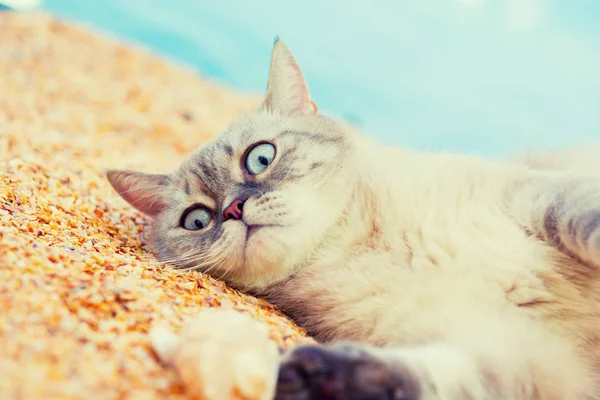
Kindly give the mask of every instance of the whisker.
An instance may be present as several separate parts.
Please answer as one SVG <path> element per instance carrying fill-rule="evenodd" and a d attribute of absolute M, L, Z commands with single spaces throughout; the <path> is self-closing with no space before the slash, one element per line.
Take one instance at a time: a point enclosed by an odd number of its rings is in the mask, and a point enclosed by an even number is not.
<path fill-rule="evenodd" d="M 211 266 L 207 269 L 203 271 L 201 271 L 205 274 L 210 274 L 213 269 L 214 269 L 223 263 L 223 261 L 227 259 L 228 255 L 223 251 L 222 251 L 217 259 L 213 260 L 210 262 Z M 208 262 L 207 262 L 203 264 L 209 264 Z"/>
<path fill-rule="evenodd" d="M 207 273 L 216 267 L 218 267 L 227 256 L 226 248 L 229 243 L 225 243 L 213 253 L 201 261 L 202 266 L 210 265 L 209 269 L 203 272 Z"/>
<path fill-rule="evenodd" d="M 227 269 L 227 270 L 222 273 L 217 279 L 219 280 L 223 280 L 224 277 L 227 276 L 233 267 L 235 265 L 232 263 L 230 263 L 230 265 Z M 226 258 L 226 259 L 230 257 L 231 255 L 232 254 L 228 254 Z"/>
<path fill-rule="evenodd" d="M 203 255 L 200 256 L 198 261 L 195 265 L 191 267 L 185 268 L 185 270 L 193 269 L 197 269 L 202 267 L 206 265 L 211 265 L 208 270 L 202 271 L 205 274 L 209 272 L 220 264 L 225 259 L 229 256 L 226 250 L 228 246 L 232 245 L 232 240 L 225 234 L 218 242 L 213 245 L 209 254 Z"/>
<path fill-rule="evenodd" d="M 195 258 L 197 258 L 197 254 L 195 252 L 191 253 L 191 251 L 189 251 L 185 253 L 168 259 L 161 260 L 153 264 L 158 265 L 162 265 L 171 264 L 175 265 L 193 260 Z"/>
<path fill-rule="evenodd" d="M 183 263 L 188 262 L 201 256 L 201 255 L 205 250 L 211 246 L 206 244 L 199 247 L 191 248 L 185 251 L 180 252 L 173 257 L 161 259 L 146 264 L 157 266 L 168 264 L 179 264 Z"/>

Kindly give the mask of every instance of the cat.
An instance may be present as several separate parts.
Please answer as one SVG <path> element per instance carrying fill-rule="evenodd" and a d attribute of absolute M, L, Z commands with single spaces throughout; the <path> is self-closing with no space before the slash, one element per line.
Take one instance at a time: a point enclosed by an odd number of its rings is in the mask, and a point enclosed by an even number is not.
<path fill-rule="evenodd" d="M 319 113 L 297 61 L 281 39 L 273 47 L 268 85 L 264 101 L 256 110 L 232 122 L 226 131 L 192 155 L 169 175 L 120 170 L 107 171 L 108 180 L 126 201 L 153 219 L 148 241 L 158 258 L 181 268 L 194 268 L 223 279 L 232 286 L 269 299 L 303 327 L 321 344 L 298 346 L 283 357 L 274 396 L 278 399 L 600 399 L 600 148 L 578 152 L 536 153 L 500 161 L 465 155 L 417 151 L 382 144 L 347 125 Z"/>

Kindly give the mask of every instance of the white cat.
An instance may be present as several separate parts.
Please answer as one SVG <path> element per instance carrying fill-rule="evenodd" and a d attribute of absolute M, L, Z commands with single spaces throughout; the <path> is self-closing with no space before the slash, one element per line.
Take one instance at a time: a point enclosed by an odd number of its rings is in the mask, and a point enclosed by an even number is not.
<path fill-rule="evenodd" d="M 600 155 L 600 149 L 529 156 L 501 163 L 470 156 L 422 152 L 385 146 L 317 112 L 299 66 L 283 42 L 274 44 L 268 89 L 263 105 L 258 110 L 233 122 L 227 131 L 198 151 L 169 176 L 114 170 L 107 173 L 111 184 L 129 203 L 154 218 L 149 240 L 158 257 L 182 268 L 197 268 L 227 281 L 230 285 L 266 297 L 293 318 L 321 343 L 343 341 L 347 343 L 299 347 L 283 357 L 275 393 L 276 399 L 600 399 Z M 225 343 L 219 332 L 214 343 Z"/>

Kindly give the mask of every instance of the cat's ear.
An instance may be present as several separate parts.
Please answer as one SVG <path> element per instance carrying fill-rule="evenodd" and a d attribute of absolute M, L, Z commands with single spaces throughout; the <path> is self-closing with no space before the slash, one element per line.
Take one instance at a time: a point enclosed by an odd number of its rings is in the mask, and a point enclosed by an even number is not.
<path fill-rule="evenodd" d="M 107 170 L 106 175 L 108 180 L 121 197 L 138 210 L 150 216 L 154 216 L 161 212 L 165 206 L 165 202 L 163 196 L 163 191 L 167 181 L 167 175 L 155 174 L 150 174 L 125 170 Z"/>
<path fill-rule="evenodd" d="M 270 71 L 267 92 L 263 104 L 263 108 L 288 116 L 317 113 L 317 107 L 311 98 L 310 93 L 302 72 L 296 60 L 291 52 L 282 41 L 276 38 L 272 52 Z"/>

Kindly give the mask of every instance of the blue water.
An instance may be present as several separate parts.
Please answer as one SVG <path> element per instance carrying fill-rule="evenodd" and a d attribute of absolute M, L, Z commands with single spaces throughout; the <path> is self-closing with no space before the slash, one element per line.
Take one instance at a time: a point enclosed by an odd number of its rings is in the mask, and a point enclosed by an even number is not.
<path fill-rule="evenodd" d="M 191 65 L 205 76 L 244 91 L 264 91 L 273 37 L 277 33 L 294 52 L 305 73 L 313 95 L 321 110 L 354 121 L 371 134 L 385 141 L 420 148 L 455 150 L 490 155 L 502 155 L 514 149 L 552 147 L 600 141 L 600 2 L 593 0 L 518 0 L 494 1 L 372 0 L 235 1 L 181 0 L 46 0 L 42 7 L 58 15 L 84 22 L 129 40 L 143 44 L 166 56 Z"/>

